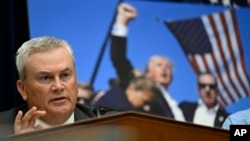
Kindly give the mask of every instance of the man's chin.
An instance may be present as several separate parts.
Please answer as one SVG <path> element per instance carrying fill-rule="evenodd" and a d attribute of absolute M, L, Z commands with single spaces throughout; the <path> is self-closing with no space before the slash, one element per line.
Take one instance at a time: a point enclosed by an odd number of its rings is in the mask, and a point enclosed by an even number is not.
<path fill-rule="evenodd" d="M 214 105 L 214 100 L 205 100 L 204 103 L 206 103 L 208 105 Z"/>
<path fill-rule="evenodd" d="M 167 86 L 169 83 L 169 81 L 163 80 L 159 82 L 161 83 L 159 84 L 165 85 L 163 86 Z"/>
<path fill-rule="evenodd" d="M 63 115 L 71 114 L 73 111 L 74 110 L 68 107 L 53 107 L 55 108 L 51 109 L 51 112 L 55 114 L 56 115 L 65 116 Z"/>

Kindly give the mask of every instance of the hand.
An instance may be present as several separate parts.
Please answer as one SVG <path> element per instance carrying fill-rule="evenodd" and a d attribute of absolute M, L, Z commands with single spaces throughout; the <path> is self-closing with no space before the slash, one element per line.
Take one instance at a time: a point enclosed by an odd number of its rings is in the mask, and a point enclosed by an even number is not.
<path fill-rule="evenodd" d="M 121 26 L 127 26 L 128 22 L 133 19 L 137 17 L 137 12 L 135 8 L 130 5 L 125 3 L 121 3 L 118 7 L 117 15 L 116 20 L 116 24 L 120 25 Z"/>
<path fill-rule="evenodd" d="M 29 132 L 41 129 L 43 129 L 45 128 L 41 125 L 39 125 L 35 126 L 35 123 L 36 119 L 41 118 L 39 117 L 44 116 L 46 115 L 46 111 L 42 111 L 38 110 L 37 109 L 36 107 L 32 107 L 23 117 L 23 112 L 21 111 L 19 111 L 15 119 L 14 128 L 14 134 L 26 133 Z"/>

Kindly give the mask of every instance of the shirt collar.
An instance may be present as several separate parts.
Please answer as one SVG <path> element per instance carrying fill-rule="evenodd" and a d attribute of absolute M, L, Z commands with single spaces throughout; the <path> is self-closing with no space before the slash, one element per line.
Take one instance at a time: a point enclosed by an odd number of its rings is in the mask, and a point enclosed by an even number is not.
<path fill-rule="evenodd" d="M 35 126 L 37 126 L 39 124 L 43 125 L 45 128 L 50 128 L 54 126 L 52 125 L 51 125 L 39 119 L 36 119 Z M 68 117 L 67 121 L 62 124 L 63 125 L 74 123 L 74 111 L 69 118 Z"/>
<path fill-rule="evenodd" d="M 206 105 L 202 100 L 203 99 L 199 99 L 198 102 L 198 106 L 200 107 L 204 107 L 209 111 L 214 112 L 218 111 L 219 107 L 219 103 L 218 103 L 213 107 L 209 109 L 208 109 Z"/>

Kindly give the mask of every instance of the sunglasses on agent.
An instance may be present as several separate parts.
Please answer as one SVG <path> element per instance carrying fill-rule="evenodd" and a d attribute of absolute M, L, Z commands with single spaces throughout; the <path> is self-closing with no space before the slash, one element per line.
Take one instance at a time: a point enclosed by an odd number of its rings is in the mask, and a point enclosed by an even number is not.
<path fill-rule="evenodd" d="M 217 85 L 215 84 L 202 83 L 198 83 L 199 88 L 201 88 L 202 89 L 207 87 L 207 86 L 211 89 L 216 89 L 217 87 Z"/>

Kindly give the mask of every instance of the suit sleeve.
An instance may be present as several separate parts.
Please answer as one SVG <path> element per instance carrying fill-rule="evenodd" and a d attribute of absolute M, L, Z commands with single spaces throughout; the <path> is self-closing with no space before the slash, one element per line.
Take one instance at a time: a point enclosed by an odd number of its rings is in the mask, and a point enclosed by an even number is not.
<path fill-rule="evenodd" d="M 125 89 L 128 85 L 129 81 L 134 77 L 133 71 L 133 67 L 130 62 L 127 58 L 126 53 L 127 53 L 126 46 L 127 42 L 126 44 L 127 39 L 124 37 L 120 37 L 111 35 L 111 48 L 110 52 L 111 56 L 111 60 L 118 76 L 120 80 L 122 88 Z"/>

